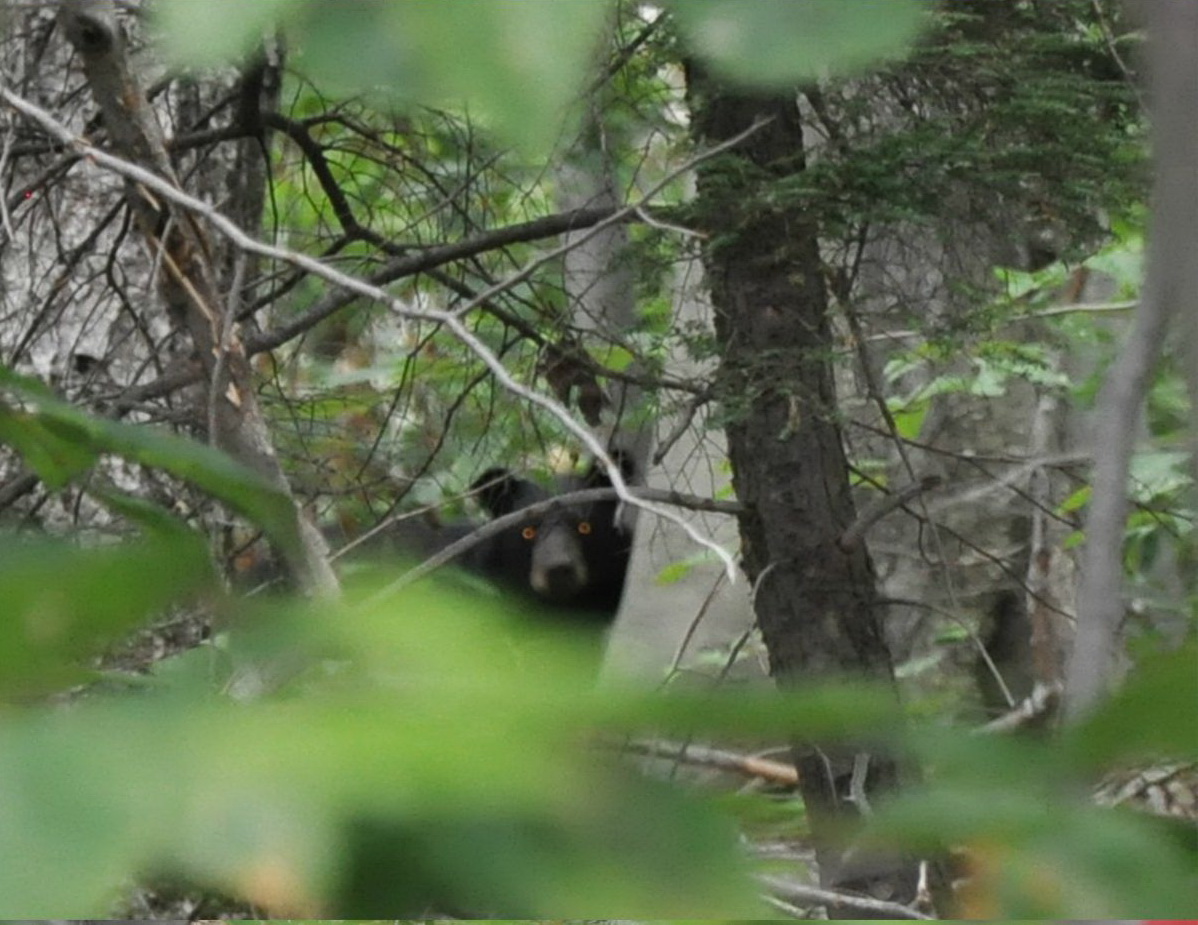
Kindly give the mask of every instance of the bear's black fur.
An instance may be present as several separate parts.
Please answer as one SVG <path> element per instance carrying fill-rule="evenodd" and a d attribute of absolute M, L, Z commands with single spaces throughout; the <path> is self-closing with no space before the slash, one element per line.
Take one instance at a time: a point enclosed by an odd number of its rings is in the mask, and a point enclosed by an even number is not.
<path fill-rule="evenodd" d="M 523 602 L 530 612 L 603 630 L 613 622 L 620 603 L 631 553 L 632 531 L 621 522 L 618 499 L 593 502 L 556 504 L 480 541 L 454 560 L 453 565 L 485 578 Z M 375 568 L 390 568 L 398 561 L 433 555 L 483 526 L 469 521 L 436 526 L 420 520 L 409 519 L 396 522 L 356 545 L 348 560 L 365 560 Z M 487 470 L 471 486 L 483 509 L 494 519 L 574 491 L 612 486 L 602 467 L 594 463 L 584 475 L 559 479 L 552 491 L 500 467 Z M 267 558 L 238 569 L 238 583 L 245 588 L 278 581 L 280 568 Z M 616 450 L 612 455 L 627 480 L 634 475 L 634 467 L 626 455 Z M 345 537 L 325 532 L 332 547 L 343 545 Z"/>
<path fill-rule="evenodd" d="M 462 565 L 531 602 L 542 612 L 603 628 L 613 621 L 622 595 L 631 552 L 632 532 L 619 521 L 620 503 L 616 499 L 577 504 L 565 502 L 527 518 L 478 544 L 461 560 Z M 472 485 L 484 509 L 495 519 L 572 491 L 612 486 L 601 466 L 594 463 L 583 477 L 560 480 L 554 493 L 505 469 L 489 469 Z M 626 456 L 617 452 L 614 457 L 626 479 L 631 477 L 633 468 Z M 462 525 L 456 525 L 445 539 L 451 542 L 461 536 Z"/>

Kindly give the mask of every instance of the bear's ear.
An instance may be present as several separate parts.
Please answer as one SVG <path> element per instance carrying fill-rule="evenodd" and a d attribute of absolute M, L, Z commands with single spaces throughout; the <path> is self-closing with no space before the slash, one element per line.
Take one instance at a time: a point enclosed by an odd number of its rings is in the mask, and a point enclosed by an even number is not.
<path fill-rule="evenodd" d="M 618 467 L 625 482 L 632 480 L 636 474 L 636 467 L 632 458 L 626 451 L 614 448 L 609 450 L 609 454 Z M 611 487 L 611 482 L 606 471 L 597 461 L 593 461 L 583 479 L 583 485 L 588 488 Z"/>
<path fill-rule="evenodd" d="M 506 468 L 496 467 L 487 470 L 471 484 L 470 491 L 477 495 L 480 505 L 494 518 L 512 511 L 518 487 L 516 478 Z"/>

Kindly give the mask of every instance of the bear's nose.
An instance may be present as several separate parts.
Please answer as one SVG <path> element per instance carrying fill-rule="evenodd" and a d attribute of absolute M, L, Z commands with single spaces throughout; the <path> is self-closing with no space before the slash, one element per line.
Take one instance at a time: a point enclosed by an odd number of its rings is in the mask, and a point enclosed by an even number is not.
<path fill-rule="evenodd" d="M 583 577 L 578 569 L 569 563 L 560 563 L 552 566 L 546 570 L 545 577 L 547 596 L 558 599 L 571 596 L 581 589 Z"/>

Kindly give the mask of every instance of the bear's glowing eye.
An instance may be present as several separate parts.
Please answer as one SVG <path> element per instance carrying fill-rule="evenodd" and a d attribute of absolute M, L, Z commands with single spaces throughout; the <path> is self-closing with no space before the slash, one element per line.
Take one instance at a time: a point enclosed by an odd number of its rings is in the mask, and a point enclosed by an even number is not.
<path fill-rule="evenodd" d="M 532 541 L 537 536 L 537 527 L 529 525 L 524 527 L 521 532 L 521 536 L 526 540 Z"/>
<path fill-rule="evenodd" d="M 582 535 L 589 535 L 592 531 L 592 527 L 590 523 L 586 521 L 580 521 L 577 526 L 578 532 Z"/>

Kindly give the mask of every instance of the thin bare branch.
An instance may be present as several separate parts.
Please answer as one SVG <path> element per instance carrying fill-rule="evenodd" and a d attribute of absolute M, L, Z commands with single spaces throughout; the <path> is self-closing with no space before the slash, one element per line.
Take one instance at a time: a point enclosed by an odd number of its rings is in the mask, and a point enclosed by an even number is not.
<path fill-rule="evenodd" d="M 798 774 L 793 764 L 689 743 L 681 743 L 652 739 L 619 743 L 621 750 L 647 756 L 665 758 L 688 764 L 725 770 L 786 786 L 795 786 L 798 782 Z"/>
<path fill-rule="evenodd" d="M 937 475 L 928 475 L 878 499 L 864 509 L 838 539 L 838 546 L 847 551 L 861 541 L 872 526 L 893 511 L 903 506 L 917 496 L 933 489 L 942 483 L 942 478 Z"/>
<path fill-rule="evenodd" d="M 1037 682 L 1029 695 L 1007 712 L 974 731 L 986 734 L 1007 734 L 1032 728 L 1042 728 L 1054 722 L 1059 711 L 1062 689 L 1061 684 Z"/>
<path fill-rule="evenodd" d="M 771 875 L 758 875 L 757 879 L 774 895 L 786 901 L 833 906 L 880 914 L 880 917 L 909 920 L 934 920 L 934 916 L 927 915 L 902 904 L 801 884 L 795 881 Z"/>
<path fill-rule="evenodd" d="M 680 526 L 692 540 L 715 553 L 724 564 L 730 580 L 735 580 L 736 564 L 727 550 L 703 535 L 690 523 L 662 506 L 632 496 L 618 466 L 611 459 L 602 443 L 558 401 L 518 382 L 491 350 L 468 328 L 463 319 L 466 313 L 530 277 L 536 269 L 578 246 L 612 224 L 625 220 L 660 190 L 704 160 L 736 146 L 768 124 L 764 119 L 686 162 L 649 189 L 641 199 L 619 209 L 566 244 L 546 252 L 453 311 L 413 307 L 379 288 L 303 254 L 256 240 L 210 205 L 188 194 L 152 172 L 106 152 L 76 134 L 46 111 L 5 87 L 0 87 L 0 99 L 40 125 L 65 145 L 84 154 L 93 164 L 135 181 L 148 190 L 204 218 L 238 247 L 265 258 L 291 264 L 360 296 L 386 304 L 398 317 L 441 323 L 480 359 L 506 391 L 552 414 L 602 464 L 620 500 L 670 520 Z"/>

